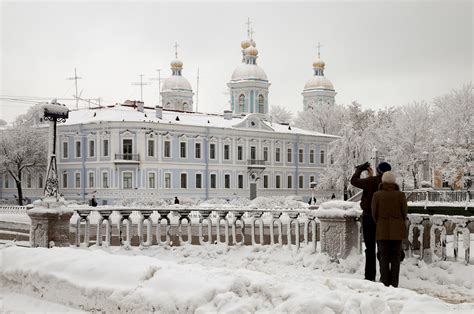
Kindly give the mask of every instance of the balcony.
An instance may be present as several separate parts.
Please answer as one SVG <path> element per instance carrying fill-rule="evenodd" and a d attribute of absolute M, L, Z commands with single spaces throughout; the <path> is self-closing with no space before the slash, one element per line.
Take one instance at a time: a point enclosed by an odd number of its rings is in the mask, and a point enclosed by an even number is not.
<path fill-rule="evenodd" d="M 247 160 L 247 165 L 249 169 L 265 169 L 265 160 L 264 160 L 251 159 Z"/>
<path fill-rule="evenodd" d="M 115 163 L 127 163 L 132 164 L 139 163 L 140 157 L 139 159 L 139 154 L 133 154 L 128 153 L 124 154 L 115 154 Z"/>

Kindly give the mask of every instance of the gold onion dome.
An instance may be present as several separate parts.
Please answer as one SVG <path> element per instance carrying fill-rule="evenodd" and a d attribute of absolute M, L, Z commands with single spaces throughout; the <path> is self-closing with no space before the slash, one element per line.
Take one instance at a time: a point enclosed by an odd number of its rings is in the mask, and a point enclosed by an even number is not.
<path fill-rule="evenodd" d="M 179 69 L 183 67 L 183 62 L 177 59 L 176 59 L 172 61 L 171 62 L 171 67 L 177 69 Z"/>
<path fill-rule="evenodd" d="M 314 61 L 313 64 L 313 68 L 320 68 L 324 69 L 325 65 L 325 62 L 320 59 L 318 59 Z"/>
<path fill-rule="evenodd" d="M 246 48 L 245 51 L 245 55 L 250 56 L 257 56 L 258 54 L 258 49 L 253 46 Z"/>
<path fill-rule="evenodd" d="M 241 48 L 244 49 L 245 49 L 251 46 L 252 45 L 251 41 L 247 39 L 247 40 L 242 41 L 241 44 Z"/>

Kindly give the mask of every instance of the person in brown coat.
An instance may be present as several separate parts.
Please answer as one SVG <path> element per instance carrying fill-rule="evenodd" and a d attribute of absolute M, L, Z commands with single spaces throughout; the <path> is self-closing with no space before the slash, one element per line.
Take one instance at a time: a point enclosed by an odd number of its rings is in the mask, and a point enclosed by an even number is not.
<path fill-rule="evenodd" d="M 351 179 L 351 184 L 354 186 L 363 190 L 360 205 L 363 211 L 362 220 L 362 226 L 365 249 L 365 280 L 375 281 L 376 275 L 376 225 L 372 217 L 371 205 L 373 194 L 378 191 L 379 185 L 381 182 L 383 173 L 391 170 L 391 165 L 386 162 L 381 162 L 376 169 L 376 175 L 374 175 L 369 163 L 368 162 L 357 167 Z M 365 178 L 361 178 L 362 171 L 367 171 L 369 175 Z"/>
<path fill-rule="evenodd" d="M 380 271 L 381 275 L 380 280 L 386 286 L 392 285 L 394 287 L 398 287 L 400 266 L 401 248 L 402 240 L 407 237 L 407 232 L 405 222 L 407 218 L 407 203 L 405 195 L 399 188 L 396 182 L 396 177 L 392 172 L 388 171 L 383 174 L 381 184 L 378 192 L 374 193 L 372 200 L 372 212 L 373 218 L 376 223 L 376 238 L 380 255 Z"/>

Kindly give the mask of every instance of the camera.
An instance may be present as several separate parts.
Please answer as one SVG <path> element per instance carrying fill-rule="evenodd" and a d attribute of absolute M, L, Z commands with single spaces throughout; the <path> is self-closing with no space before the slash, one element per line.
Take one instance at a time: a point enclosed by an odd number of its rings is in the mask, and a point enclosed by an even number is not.
<path fill-rule="evenodd" d="M 361 170 L 364 171 L 369 169 L 370 165 L 370 164 L 368 161 L 355 167 L 357 170 Z"/>

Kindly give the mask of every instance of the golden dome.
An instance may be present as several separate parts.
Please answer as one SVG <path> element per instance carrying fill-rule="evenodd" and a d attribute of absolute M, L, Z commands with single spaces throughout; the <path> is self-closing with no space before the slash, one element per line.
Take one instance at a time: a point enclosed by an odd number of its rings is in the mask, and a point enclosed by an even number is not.
<path fill-rule="evenodd" d="M 324 69 L 325 65 L 325 62 L 320 59 L 318 59 L 314 61 L 313 64 L 313 68 L 320 68 Z"/>
<path fill-rule="evenodd" d="M 183 62 L 177 59 L 176 59 L 172 61 L 171 62 L 171 67 L 174 68 L 178 68 L 178 69 L 183 67 Z"/>
<path fill-rule="evenodd" d="M 253 47 L 256 47 L 256 42 L 252 39 L 250 39 L 250 42 Z"/>
<path fill-rule="evenodd" d="M 247 40 L 242 41 L 241 44 L 241 48 L 244 49 L 245 49 L 251 46 L 251 41 L 247 39 Z"/>
<path fill-rule="evenodd" d="M 252 56 L 257 56 L 258 54 L 258 49 L 252 46 L 245 49 L 245 55 Z"/>

